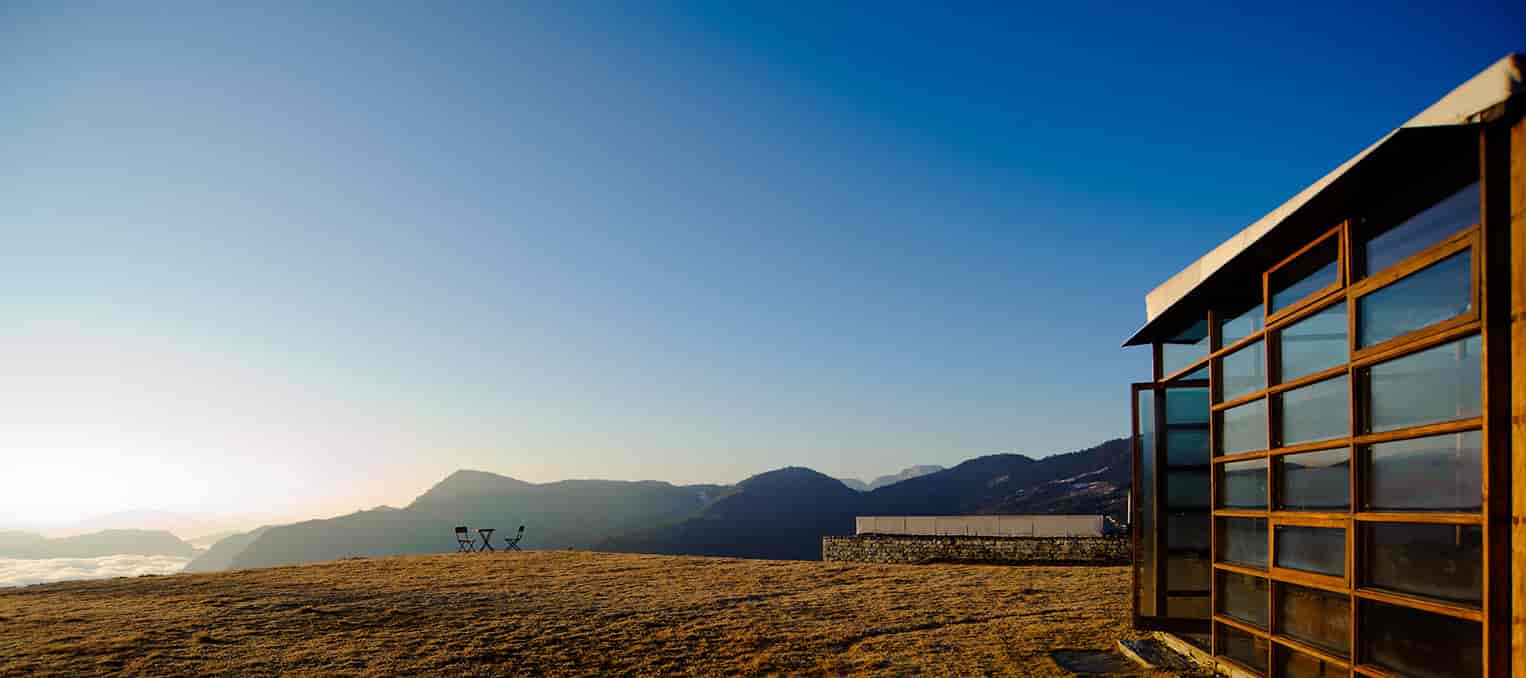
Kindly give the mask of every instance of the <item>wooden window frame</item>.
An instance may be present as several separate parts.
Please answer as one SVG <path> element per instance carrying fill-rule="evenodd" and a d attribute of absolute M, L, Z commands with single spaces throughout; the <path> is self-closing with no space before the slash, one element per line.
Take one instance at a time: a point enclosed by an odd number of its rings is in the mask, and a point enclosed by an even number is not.
<path fill-rule="evenodd" d="M 1349 362 L 1357 362 L 1374 355 L 1382 355 L 1392 350 L 1452 329 L 1477 324 L 1480 318 L 1481 294 L 1481 239 L 1479 228 L 1475 225 L 1436 244 L 1374 275 L 1351 285 L 1348 312 L 1348 332 L 1351 351 Z M 1470 264 L 1469 293 L 1469 311 L 1366 347 L 1358 347 L 1360 304 L 1364 298 L 1393 284 L 1408 278 L 1445 259 L 1463 252 L 1468 252 Z"/>
<path fill-rule="evenodd" d="M 1355 445 L 1348 443 L 1307 450 L 1283 448 L 1274 452 L 1268 451 L 1270 474 L 1268 484 L 1268 491 L 1271 499 L 1270 510 L 1275 514 L 1320 517 L 1329 517 L 1333 519 L 1341 519 L 1349 516 L 1356 506 L 1356 499 L 1350 492 L 1350 488 L 1348 483 L 1347 509 L 1343 511 L 1336 511 L 1282 508 L 1281 502 L 1282 478 L 1282 470 L 1285 456 L 1309 452 L 1321 452 L 1345 449 L 1347 456 L 1347 468 L 1348 478 L 1352 474 L 1351 466 L 1357 462 Z"/>
<path fill-rule="evenodd" d="M 1318 236 L 1295 252 L 1266 270 L 1262 274 L 1262 291 L 1263 307 L 1265 311 L 1264 324 L 1267 328 L 1279 320 L 1296 312 L 1344 288 L 1348 279 L 1347 232 L 1348 222 L 1344 221 Z M 1331 239 L 1335 239 L 1337 246 L 1337 275 L 1335 281 L 1276 311 L 1271 310 L 1271 299 L 1270 278 L 1280 270 L 1296 262 L 1299 258 L 1325 244 Z"/>

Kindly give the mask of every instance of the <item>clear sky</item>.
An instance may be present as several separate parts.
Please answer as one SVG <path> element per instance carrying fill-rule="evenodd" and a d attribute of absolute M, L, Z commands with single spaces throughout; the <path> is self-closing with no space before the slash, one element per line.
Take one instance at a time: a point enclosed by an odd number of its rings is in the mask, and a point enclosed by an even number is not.
<path fill-rule="evenodd" d="M 1148 375 L 1145 353 L 1118 346 L 1142 321 L 1145 292 L 1507 51 L 1526 49 L 1522 6 L 1391 3 L 1379 9 L 1234 9 L 1222 3 L 1141 10 L 1056 2 L 1037 8 L 868 4 L 448 3 L 4 4 L 0 16 L 0 522 L 58 521 L 129 508 L 199 512 L 332 511 L 407 501 L 452 470 L 468 466 L 535 481 L 583 477 L 726 483 L 789 464 L 857 478 L 1008 450 L 1039 455 L 1082 448 L 1127 431 L 1126 383 Z"/>

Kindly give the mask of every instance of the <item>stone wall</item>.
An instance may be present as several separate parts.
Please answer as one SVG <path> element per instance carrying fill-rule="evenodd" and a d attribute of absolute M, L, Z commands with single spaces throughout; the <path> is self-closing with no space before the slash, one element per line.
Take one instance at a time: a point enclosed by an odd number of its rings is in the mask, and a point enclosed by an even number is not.
<path fill-rule="evenodd" d="M 949 562 L 1007 564 L 1127 564 L 1131 558 L 1130 544 L 1126 537 L 996 537 L 889 535 L 866 534 L 853 536 L 823 536 L 822 552 L 824 561 L 905 564 Z"/>

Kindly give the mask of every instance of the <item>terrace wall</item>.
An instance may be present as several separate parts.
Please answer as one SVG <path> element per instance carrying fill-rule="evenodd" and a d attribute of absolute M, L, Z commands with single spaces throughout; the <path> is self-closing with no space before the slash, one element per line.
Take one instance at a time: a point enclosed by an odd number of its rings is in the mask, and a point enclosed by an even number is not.
<path fill-rule="evenodd" d="M 897 564 L 915 564 L 944 562 L 1008 564 L 1127 564 L 1132 554 L 1127 537 L 999 537 L 977 536 L 860 534 L 853 536 L 823 536 L 822 559 L 829 562 L 851 562 Z"/>

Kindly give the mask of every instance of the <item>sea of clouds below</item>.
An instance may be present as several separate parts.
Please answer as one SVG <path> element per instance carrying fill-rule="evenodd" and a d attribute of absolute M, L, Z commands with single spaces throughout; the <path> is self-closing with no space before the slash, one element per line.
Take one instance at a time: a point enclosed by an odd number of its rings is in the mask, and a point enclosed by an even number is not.
<path fill-rule="evenodd" d="M 0 587 L 11 587 L 59 581 L 127 577 L 153 574 L 157 575 L 179 573 L 189 561 L 189 558 L 159 555 L 112 555 L 92 558 L 13 559 L 0 557 Z"/>

